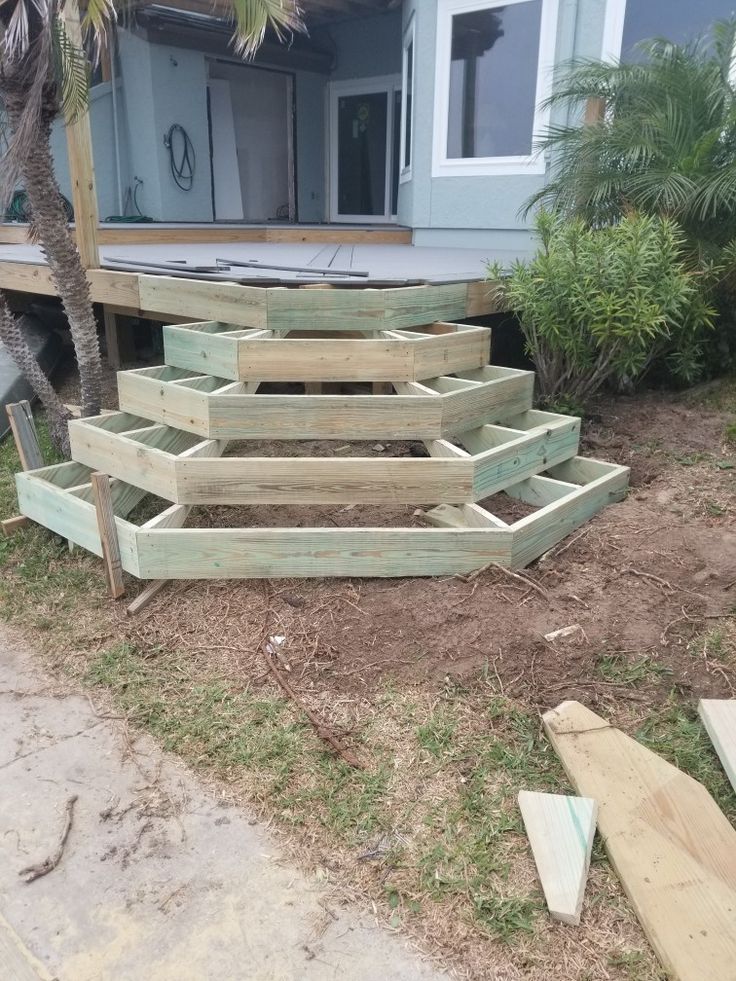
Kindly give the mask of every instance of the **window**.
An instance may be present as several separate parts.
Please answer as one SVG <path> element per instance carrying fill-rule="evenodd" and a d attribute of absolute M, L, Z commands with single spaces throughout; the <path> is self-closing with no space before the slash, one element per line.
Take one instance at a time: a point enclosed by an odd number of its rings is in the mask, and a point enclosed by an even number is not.
<path fill-rule="evenodd" d="M 403 44 L 402 84 L 401 122 L 400 145 L 400 180 L 403 182 L 411 179 L 412 167 L 413 111 L 414 99 L 415 49 L 415 23 L 413 18 L 404 35 Z"/>
<path fill-rule="evenodd" d="M 684 43 L 708 32 L 709 28 L 715 21 L 728 19 L 736 14 L 736 0 L 700 0 L 696 3 L 691 0 L 608 0 L 603 45 L 603 56 L 609 58 L 621 58 L 627 60 L 639 57 L 635 47 L 640 41 L 663 37 L 676 43 Z"/>
<path fill-rule="evenodd" d="M 547 124 L 548 112 L 540 107 L 550 90 L 557 26 L 557 0 L 439 0 L 435 113 L 434 175 L 545 173 L 544 159 L 534 152 L 534 141 Z"/>

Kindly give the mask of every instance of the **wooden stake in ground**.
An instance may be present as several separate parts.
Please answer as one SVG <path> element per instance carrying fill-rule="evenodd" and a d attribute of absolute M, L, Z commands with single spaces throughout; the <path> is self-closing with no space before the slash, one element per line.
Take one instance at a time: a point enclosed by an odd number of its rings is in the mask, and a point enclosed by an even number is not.
<path fill-rule="evenodd" d="M 546 732 L 578 792 L 599 802 L 598 827 L 611 861 L 651 943 L 668 974 L 680 981 L 706 981 L 736 978 L 736 833 L 705 787 L 580 704 L 570 700 L 543 715 Z"/>
<path fill-rule="evenodd" d="M 711 699 L 704 699 L 699 701 L 698 712 L 732 786 L 736 791 L 736 699 L 723 700 Z"/>
<path fill-rule="evenodd" d="M 33 418 L 30 404 L 26 399 L 18 403 L 10 403 L 6 407 L 11 429 L 20 459 L 21 469 L 24 471 L 35 470 L 44 466 L 44 461 L 40 448 Z"/>
<path fill-rule="evenodd" d="M 126 615 L 133 616 L 137 614 L 147 606 L 157 594 L 169 584 L 170 580 L 164 579 L 152 581 L 126 608 Z"/>
<path fill-rule="evenodd" d="M 521 791 L 518 796 L 518 802 L 551 918 L 573 925 L 580 924 L 582 907 L 596 825 L 597 805 L 594 800 L 587 798 Z"/>
<path fill-rule="evenodd" d="M 66 803 L 64 824 L 58 844 L 53 854 L 40 863 L 22 869 L 19 873 L 24 879 L 27 884 L 46 875 L 57 867 L 62 857 L 66 842 L 72 827 L 74 807 L 78 799 L 77 795 L 73 795 Z"/>
<path fill-rule="evenodd" d="M 14 517 L 6 519 L 0 522 L 5 537 L 10 538 L 18 531 L 30 523 L 29 519 L 23 515 L 19 515 Z"/>
<path fill-rule="evenodd" d="M 96 508 L 98 527 L 100 535 L 106 579 L 111 596 L 116 599 L 122 597 L 125 593 L 122 564 L 111 492 L 110 479 L 107 474 L 93 472 L 90 477 Z"/>

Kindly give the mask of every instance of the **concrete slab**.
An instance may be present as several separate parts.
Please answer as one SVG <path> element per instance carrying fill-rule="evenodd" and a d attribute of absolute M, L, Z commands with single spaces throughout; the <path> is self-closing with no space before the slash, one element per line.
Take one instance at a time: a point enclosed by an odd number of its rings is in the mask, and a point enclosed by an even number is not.
<path fill-rule="evenodd" d="M 329 907 L 324 890 L 285 860 L 263 828 L 243 810 L 220 803 L 195 777 L 146 737 L 137 739 L 133 755 L 121 721 L 99 717 L 86 697 L 58 693 L 34 663 L 34 654 L 5 627 L 0 627 L 0 950 L 26 947 L 27 963 L 61 981 L 252 981 L 374 981 L 379 978 L 413 981 L 447 981 L 448 977 L 420 960 L 401 941 L 355 911 Z M 60 865 L 48 875 L 27 885 L 18 874 L 22 868 L 45 859 L 56 847 L 68 798 L 77 794 L 74 822 Z"/>

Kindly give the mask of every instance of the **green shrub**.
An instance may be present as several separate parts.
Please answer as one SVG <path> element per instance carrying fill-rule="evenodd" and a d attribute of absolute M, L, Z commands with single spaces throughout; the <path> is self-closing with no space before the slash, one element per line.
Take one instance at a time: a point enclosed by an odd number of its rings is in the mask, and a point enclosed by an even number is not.
<path fill-rule="evenodd" d="M 529 353 L 535 363 L 541 400 L 582 404 L 608 382 L 617 386 L 636 383 L 660 358 L 665 360 L 670 371 L 678 378 L 691 382 L 698 374 L 707 330 L 712 327 L 714 312 L 707 302 L 708 284 L 716 277 L 713 269 L 689 270 L 684 263 L 685 236 L 673 221 L 653 216 L 631 216 L 609 227 L 591 228 L 581 219 L 567 219 L 550 212 L 540 212 L 535 223 L 542 245 L 531 262 L 515 262 L 507 275 L 496 265 L 488 270 L 502 299 L 519 317 Z"/>

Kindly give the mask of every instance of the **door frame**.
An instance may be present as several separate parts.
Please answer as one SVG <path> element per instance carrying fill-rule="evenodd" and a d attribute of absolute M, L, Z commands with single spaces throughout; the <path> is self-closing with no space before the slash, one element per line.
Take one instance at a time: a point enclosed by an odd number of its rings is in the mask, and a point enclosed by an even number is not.
<path fill-rule="evenodd" d="M 391 75 L 331 82 L 328 87 L 329 110 L 328 115 L 328 150 L 329 220 L 335 223 L 369 224 L 378 223 L 395 223 L 398 217 L 391 213 L 392 200 L 393 154 L 399 151 L 399 147 L 394 148 L 393 144 L 395 101 L 395 93 L 403 88 L 401 73 Z M 387 116 L 385 186 L 385 209 L 383 215 L 339 215 L 338 188 L 338 101 L 341 96 L 350 95 L 374 94 L 387 93 Z"/>
<path fill-rule="evenodd" d="M 289 216 L 283 223 L 298 223 L 298 197 L 297 190 L 298 174 L 296 133 L 297 129 L 297 109 L 296 74 L 292 71 L 245 63 L 241 60 L 218 56 L 206 58 L 206 84 L 209 85 L 211 63 L 241 69 L 279 74 L 286 77 L 286 114 L 288 206 Z M 211 139 L 211 121 L 208 94 L 208 127 L 210 131 L 210 178 L 212 186 L 213 220 L 218 221 L 214 216 L 214 176 L 212 163 L 213 149 Z M 281 223 L 281 220 L 270 219 L 274 224 Z"/>

